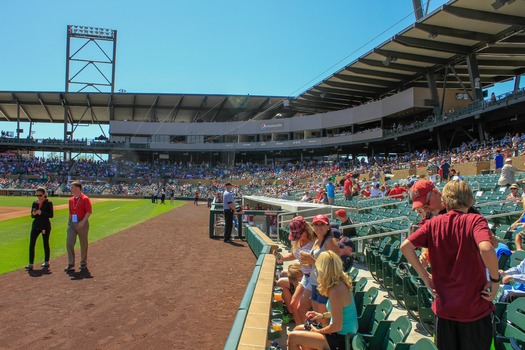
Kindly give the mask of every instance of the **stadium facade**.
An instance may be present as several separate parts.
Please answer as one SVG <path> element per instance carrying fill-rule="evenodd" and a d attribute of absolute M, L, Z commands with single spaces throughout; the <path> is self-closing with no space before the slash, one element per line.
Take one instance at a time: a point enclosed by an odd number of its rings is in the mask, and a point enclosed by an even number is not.
<path fill-rule="evenodd" d="M 510 2 L 502 6 L 492 6 L 491 1 L 457 0 L 447 3 L 428 15 L 419 18 L 410 26 L 325 79 L 297 96 L 251 96 L 172 94 L 139 94 L 106 92 L 61 92 L 0 92 L 0 118 L 10 122 L 60 123 L 64 125 L 63 137 L 46 140 L 35 140 L 22 136 L 20 128 L 0 139 L 0 151 L 14 150 L 105 153 L 112 157 L 122 155 L 148 161 L 159 159 L 174 161 L 219 161 L 230 164 L 241 161 L 259 161 L 318 158 L 328 155 L 350 158 L 408 152 L 423 148 L 445 150 L 459 145 L 466 140 L 488 141 L 501 138 L 507 132 L 524 130 L 525 91 L 520 87 L 521 77 L 525 71 L 525 6 L 523 1 Z M 100 140 L 79 141 L 74 139 L 74 131 L 80 123 L 107 124 L 111 133 Z M 486 96 L 487 89 L 505 81 L 513 81 L 513 88 L 501 96 Z M 73 80 L 66 79 L 67 87 Z"/>

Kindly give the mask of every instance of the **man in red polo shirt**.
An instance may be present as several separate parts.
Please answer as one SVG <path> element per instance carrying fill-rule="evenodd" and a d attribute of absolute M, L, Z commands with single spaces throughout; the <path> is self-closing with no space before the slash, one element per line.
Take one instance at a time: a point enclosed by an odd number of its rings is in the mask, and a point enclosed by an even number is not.
<path fill-rule="evenodd" d="M 75 260 L 75 252 L 76 236 L 78 235 L 80 242 L 81 257 L 80 266 L 81 271 L 87 271 L 88 234 L 89 228 L 89 222 L 88 220 L 92 213 L 92 206 L 89 197 L 82 193 L 82 184 L 78 181 L 71 182 L 71 191 L 73 195 L 69 200 L 69 219 L 68 223 L 66 245 L 68 256 L 68 264 L 64 271 L 69 272 L 74 272 Z"/>
<path fill-rule="evenodd" d="M 351 174 L 347 174 L 343 185 L 344 189 L 344 195 L 346 200 L 351 200 L 352 198 L 352 191 L 353 183 L 351 179 L 352 175 Z"/>
<path fill-rule="evenodd" d="M 493 328 L 492 312 L 495 308 L 492 302 L 498 290 L 501 277 L 498 271 L 498 260 L 492 244 L 492 235 L 485 218 L 477 213 L 468 213 L 474 201 L 472 190 L 464 181 L 449 181 L 439 196 L 447 212 L 428 220 L 405 240 L 401 246 L 401 251 L 426 285 L 436 295 L 432 308 L 436 315 L 436 344 L 438 349 L 457 350 L 489 350 L 492 342 Z M 430 183 L 417 181 L 412 190 L 413 207 L 425 210 L 436 202 L 431 199 L 438 193 Z M 426 271 L 415 252 L 416 247 L 428 248 L 432 272 Z"/>

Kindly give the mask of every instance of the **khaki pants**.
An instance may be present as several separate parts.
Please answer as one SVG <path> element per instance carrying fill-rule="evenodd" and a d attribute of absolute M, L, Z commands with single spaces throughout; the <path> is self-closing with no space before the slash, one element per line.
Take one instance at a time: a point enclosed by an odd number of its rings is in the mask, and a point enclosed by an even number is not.
<path fill-rule="evenodd" d="M 66 245 L 68 257 L 68 265 L 75 265 L 75 252 L 76 236 L 78 235 L 80 243 L 81 258 L 80 265 L 83 266 L 87 266 L 88 239 L 89 221 L 87 221 L 82 229 L 78 229 L 78 223 L 69 222 L 68 225 L 67 232 Z"/>

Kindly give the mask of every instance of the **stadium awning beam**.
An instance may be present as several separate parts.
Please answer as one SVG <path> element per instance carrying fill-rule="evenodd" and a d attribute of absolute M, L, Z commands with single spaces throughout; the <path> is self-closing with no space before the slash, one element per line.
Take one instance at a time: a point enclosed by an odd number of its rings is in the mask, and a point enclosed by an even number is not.
<path fill-rule="evenodd" d="M 406 75 L 397 73 L 382 71 L 352 67 L 346 67 L 345 70 L 354 73 L 363 75 L 367 75 L 380 77 L 389 79 L 400 80 L 404 80 L 410 78 L 410 75 Z"/>
<path fill-rule="evenodd" d="M 503 24 L 510 25 L 523 26 L 523 18 L 518 16 L 513 16 L 495 12 L 489 12 L 457 7 L 449 5 L 443 5 L 442 10 L 458 17 L 481 21 L 486 22 Z"/>
<path fill-rule="evenodd" d="M 350 101 L 348 100 L 333 99 L 329 97 L 315 96 L 307 95 L 302 96 L 302 98 L 312 101 L 312 102 L 316 102 L 324 103 L 328 104 L 339 105 L 344 108 L 346 106 L 348 106 Z"/>
<path fill-rule="evenodd" d="M 136 97 L 138 96 L 134 95 L 133 96 L 132 112 L 132 116 L 131 120 L 134 121 L 135 119 L 135 114 L 136 108 L 135 110 L 136 102 Z"/>
<path fill-rule="evenodd" d="M 348 101 L 352 102 L 361 103 L 367 100 L 368 99 L 361 97 L 363 96 L 348 95 L 344 95 L 334 94 L 327 91 L 320 91 L 310 90 L 301 96 L 301 98 L 308 98 L 315 97 L 332 100 L 344 101 Z"/>
<path fill-rule="evenodd" d="M 8 121 L 12 121 L 7 114 L 2 108 L 0 105 L 0 115 L 1 113 L 3 117 Z"/>
<path fill-rule="evenodd" d="M 353 98 L 350 96 L 344 96 L 322 92 L 317 91 L 313 90 L 310 90 L 301 96 L 301 98 L 312 99 L 322 99 L 327 101 L 342 102 L 349 101 Z"/>
<path fill-rule="evenodd" d="M 221 102 L 217 109 L 213 115 L 210 119 L 210 122 L 213 122 L 223 109 L 228 100 L 228 97 L 225 97 Z M 261 103 L 264 104 L 264 103 L 265 102 Z"/>
<path fill-rule="evenodd" d="M 399 35 L 395 35 L 393 39 L 394 41 L 406 46 L 411 47 L 421 48 L 431 50 L 446 52 L 456 54 L 461 54 L 465 55 L 471 53 L 471 48 L 467 46 L 430 40 L 407 37 Z"/>
<path fill-rule="evenodd" d="M 370 66 L 379 67 L 383 69 L 390 69 L 394 70 L 411 72 L 416 73 L 424 74 L 426 70 L 425 68 L 420 67 L 411 65 L 396 63 L 392 63 L 387 67 L 380 61 L 370 60 L 372 59 L 359 58 L 357 61 Z"/>
<path fill-rule="evenodd" d="M 344 89 L 349 91 L 351 90 L 369 92 L 376 93 L 373 95 L 377 95 L 378 91 L 378 89 L 374 87 L 370 86 L 346 83 L 341 83 L 330 81 L 326 81 L 322 83 L 332 87 Z"/>
<path fill-rule="evenodd" d="M 467 38 L 482 42 L 490 42 L 494 41 L 494 37 L 492 35 L 468 30 L 464 30 L 456 28 L 425 24 L 426 23 L 415 22 L 414 27 L 430 34 L 447 36 L 457 38 Z"/>
<path fill-rule="evenodd" d="M 252 120 L 258 116 L 258 115 L 264 111 L 266 104 L 267 104 L 271 101 L 269 97 L 268 97 L 257 106 L 249 116 L 248 119 Z"/>
<path fill-rule="evenodd" d="M 192 117 L 192 122 L 196 122 L 198 118 L 201 113 L 202 110 L 207 104 L 208 97 L 207 96 L 203 96 L 205 97 L 203 98 L 199 108 L 197 110 L 193 118 Z"/>
<path fill-rule="evenodd" d="M 41 98 L 40 94 L 38 92 L 37 96 L 40 103 L 42 107 L 46 113 L 51 123 L 53 123 L 53 120 L 51 114 L 50 114 L 48 109 Z"/>
<path fill-rule="evenodd" d="M 334 88 L 330 87 L 316 86 L 315 89 L 316 90 L 327 93 L 332 94 L 349 97 L 352 96 L 360 97 L 361 98 L 365 101 L 367 97 L 370 98 L 377 96 L 377 94 L 368 92 L 361 92 L 363 91 L 356 92 L 352 90 L 346 89 Z"/>
<path fill-rule="evenodd" d="M 396 82 L 384 80 L 375 79 L 369 78 L 353 75 L 341 74 L 340 73 L 332 75 L 336 78 L 346 81 L 360 83 L 377 86 L 385 88 L 386 87 L 392 87 L 396 85 L 397 85 Z"/>
<path fill-rule="evenodd" d="M 477 53 L 477 56 L 489 55 L 493 56 L 494 55 L 501 55 L 506 57 L 513 56 L 521 56 L 525 55 L 525 47 L 514 47 L 510 48 L 504 47 L 492 47 L 488 46 L 490 47 L 485 48 Z"/>
<path fill-rule="evenodd" d="M 182 95 L 176 105 L 175 111 L 172 117 L 172 122 L 175 121 L 180 110 L 185 96 L 183 95 Z"/>
<path fill-rule="evenodd" d="M 385 50 L 376 48 L 373 50 L 375 54 L 376 53 L 385 57 L 396 57 L 394 58 L 418 62 L 424 62 L 433 64 L 444 65 L 448 63 L 448 60 L 440 58 L 429 56 L 415 54 L 397 51 Z"/>

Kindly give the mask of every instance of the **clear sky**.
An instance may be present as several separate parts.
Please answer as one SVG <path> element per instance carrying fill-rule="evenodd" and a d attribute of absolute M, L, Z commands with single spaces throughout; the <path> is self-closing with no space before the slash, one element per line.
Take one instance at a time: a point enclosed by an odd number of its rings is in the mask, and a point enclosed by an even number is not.
<path fill-rule="evenodd" d="M 300 0 L 269 0 L 263 1 L 241 0 L 207 1 L 152 0 L 146 1 L 116 0 L 67 1 L 63 0 L 4 1 L 0 26 L 2 40 L 0 58 L 0 91 L 65 91 L 66 29 L 68 24 L 114 29 L 118 31 L 115 90 L 123 89 L 127 92 L 221 94 L 296 96 L 410 25 L 415 21 L 412 0 L 336 0 L 322 1 Z M 96 136 L 101 133 L 98 127 L 93 131 L 80 127 L 75 134 L 75 138 Z M 34 127 L 36 138 L 49 137 L 48 129 L 40 124 Z M 431 0 L 429 8 L 430 13 L 447 1 Z M 0 129 L 11 129 L 7 122 L 1 122 Z"/>

